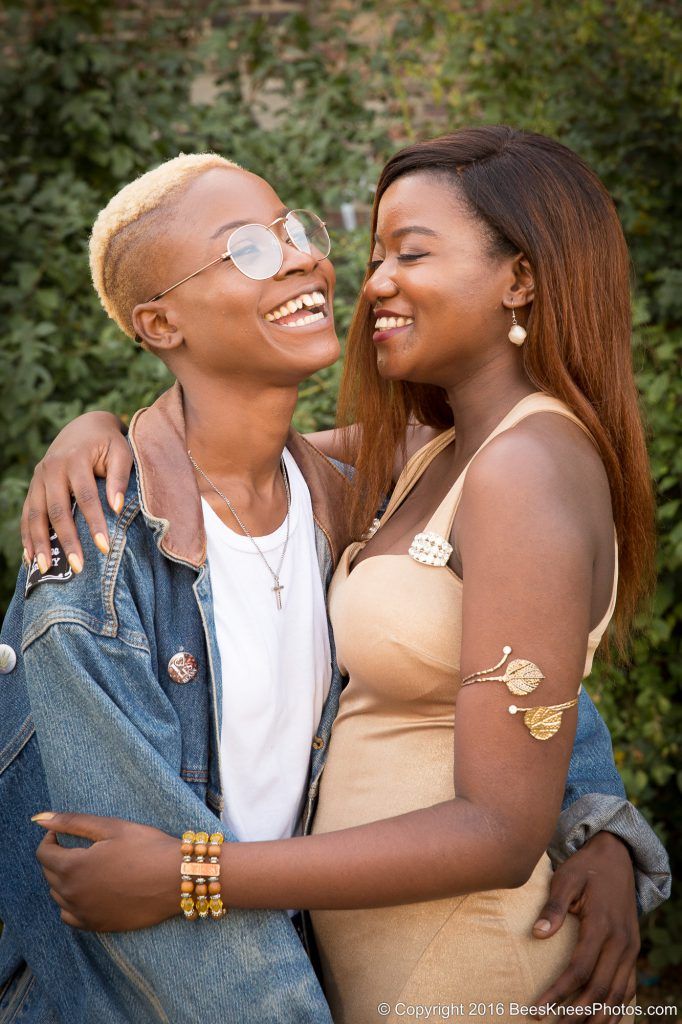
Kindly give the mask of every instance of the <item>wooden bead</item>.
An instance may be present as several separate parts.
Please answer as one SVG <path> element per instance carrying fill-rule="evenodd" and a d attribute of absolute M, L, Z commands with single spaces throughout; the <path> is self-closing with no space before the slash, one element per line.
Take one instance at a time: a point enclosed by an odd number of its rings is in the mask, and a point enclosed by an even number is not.
<path fill-rule="evenodd" d="M 197 857 L 201 857 L 206 856 L 207 850 L 207 845 L 204 843 L 195 843 L 193 847 L 193 852 Z"/>
<path fill-rule="evenodd" d="M 219 857 L 221 853 L 221 846 L 214 844 L 209 844 L 207 850 L 207 855 L 210 857 Z"/>
<path fill-rule="evenodd" d="M 198 877 L 216 878 L 220 876 L 220 863 L 212 864 L 209 862 L 200 863 L 190 862 L 182 862 L 180 873 L 184 875 Z"/>
<path fill-rule="evenodd" d="M 190 842 L 183 842 L 181 845 L 181 853 L 183 856 L 192 854 L 194 850 L 194 844 Z"/>
<path fill-rule="evenodd" d="M 194 890 L 194 883 L 190 881 L 181 881 L 181 893 L 189 893 L 191 894 Z"/>
<path fill-rule="evenodd" d="M 216 881 L 211 881 L 213 882 L 208 883 L 208 891 L 209 895 L 213 895 L 220 894 L 221 890 L 221 883 Z"/>
<path fill-rule="evenodd" d="M 195 887 L 195 896 L 206 896 L 208 892 L 208 888 L 206 884 L 202 883 L 197 883 Z"/>

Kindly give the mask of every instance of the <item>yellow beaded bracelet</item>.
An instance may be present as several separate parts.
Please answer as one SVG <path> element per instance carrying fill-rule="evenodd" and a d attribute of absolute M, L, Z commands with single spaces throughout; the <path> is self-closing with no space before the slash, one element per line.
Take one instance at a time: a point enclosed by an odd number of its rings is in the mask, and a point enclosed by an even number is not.
<path fill-rule="evenodd" d="M 226 913 L 221 896 L 220 869 L 220 855 L 224 837 L 221 833 L 212 833 L 187 831 L 182 835 L 181 844 L 182 861 L 180 868 L 181 878 L 180 907 L 187 920 L 206 919 L 210 916 L 216 920 L 222 918 Z"/>

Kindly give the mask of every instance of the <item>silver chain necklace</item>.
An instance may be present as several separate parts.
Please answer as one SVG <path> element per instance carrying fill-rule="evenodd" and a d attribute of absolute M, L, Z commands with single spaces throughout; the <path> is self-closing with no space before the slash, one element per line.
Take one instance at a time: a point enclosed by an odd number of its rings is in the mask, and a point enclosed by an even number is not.
<path fill-rule="evenodd" d="M 284 588 L 280 581 L 280 576 L 289 540 L 290 527 L 291 493 L 285 463 L 282 455 L 280 463 L 285 487 L 287 502 L 286 525 L 286 534 L 281 556 L 277 571 L 274 571 L 268 562 L 263 552 L 241 519 L 232 503 L 227 497 L 214 483 L 197 463 L 188 449 L 187 454 L 196 471 L 203 477 L 210 486 L 223 500 L 244 534 L 248 537 L 273 578 L 275 584 L 272 589 L 275 595 L 278 610 L 282 610 L 281 592 Z"/>

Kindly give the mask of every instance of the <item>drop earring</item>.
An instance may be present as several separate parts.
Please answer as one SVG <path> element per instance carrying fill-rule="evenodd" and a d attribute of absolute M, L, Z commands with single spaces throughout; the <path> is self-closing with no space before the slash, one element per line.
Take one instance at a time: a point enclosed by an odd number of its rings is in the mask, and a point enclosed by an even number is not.
<path fill-rule="evenodd" d="M 517 346 L 522 346 L 527 336 L 526 330 L 517 322 L 512 298 L 512 325 L 508 335 L 510 342 Z"/>

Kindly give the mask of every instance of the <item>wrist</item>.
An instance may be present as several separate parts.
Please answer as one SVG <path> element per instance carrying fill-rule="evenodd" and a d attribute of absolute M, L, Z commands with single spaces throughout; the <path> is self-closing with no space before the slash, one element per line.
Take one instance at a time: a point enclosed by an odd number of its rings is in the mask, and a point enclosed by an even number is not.
<path fill-rule="evenodd" d="M 585 845 L 595 852 L 606 855 L 613 855 L 617 856 L 619 849 L 630 858 L 630 847 L 620 837 L 608 831 L 604 830 L 595 834 Z"/>
<path fill-rule="evenodd" d="M 220 863 L 224 840 L 223 833 L 188 830 L 182 834 L 179 850 L 181 856 L 180 865 L 180 877 L 179 906 L 187 920 L 204 919 L 210 917 L 216 920 L 222 918 L 226 912 L 222 899 L 222 889 L 220 877 L 221 867 Z"/>

